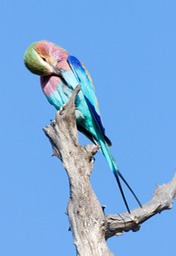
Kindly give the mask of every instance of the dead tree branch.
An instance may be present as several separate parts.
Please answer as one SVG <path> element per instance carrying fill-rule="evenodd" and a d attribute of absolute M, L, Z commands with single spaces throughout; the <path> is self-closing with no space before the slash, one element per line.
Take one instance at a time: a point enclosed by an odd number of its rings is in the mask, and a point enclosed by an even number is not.
<path fill-rule="evenodd" d="M 105 215 L 100 204 L 95 195 L 90 183 L 90 176 L 93 166 L 93 157 L 96 153 L 99 147 L 91 144 L 84 147 L 78 144 L 76 121 L 75 120 L 75 106 L 74 104 L 76 96 L 81 87 L 77 86 L 70 100 L 56 115 L 56 120 L 54 121 L 48 126 L 43 129 L 50 141 L 53 149 L 53 154 L 59 158 L 60 158 L 68 175 L 70 187 L 70 199 L 68 205 L 68 215 L 76 249 L 78 256 L 111 256 L 113 255 L 107 246 L 106 241 L 110 237 L 121 234 L 130 230 L 135 231 L 139 230 L 141 224 L 154 215 L 172 207 L 172 202 L 176 196 L 176 177 L 174 177 L 172 181 L 167 184 L 157 188 L 154 194 L 153 199 L 146 204 L 141 208 L 133 210 L 130 214 L 126 213 L 120 214 L 111 214 Z"/>
<path fill-rule="evenodd" d="M 165 210 L 168 210 L 172 208 L 172 204 L 174 200 L 176 197 L 176 175 L 175 175 L 172 180 L 168 183 L 161 186 L 157 186 L 152 199 L 144 205 L 143 204 L 143 208 L 138 208 L 131 211 L 131 214 L 127 213 L 117 214 L 107 214 L 106 217 L 107 228 L 106 231 L 106 239 L 116 235 L 122 234 L 123 232 L 127 232 L 131 230 L 134 231 L 138 231 L 140 227 L 141 224 L 153 216 Z"/>
<path fill-rule="evenodd" d="M 55 121 L 44 129 L 45 133 L 49 138 L 56 156 L 60 158 L 67 173 L 69 178 L 70 188 L 70 199 L 68 205 L 68 215 L 74 239 L 74 243 L 77 251 L 77 255 L 82 256 L 112 256 L 112 254 L 108 248 L 105 239 L 105 217 L 102 208 L 93 191 L 90 182 L 90 175 L 93 165 L 93 157 L 99 148 L 94 145 L 90 145 L 83 147 L 78 144 L 77 135 L 77 131 L 75 119 L 75 109 L 74 104 L 76 95 L 79 91 L 79 87 L 77 87 L 70 100 L 63 109 L 57 112 Z"/>

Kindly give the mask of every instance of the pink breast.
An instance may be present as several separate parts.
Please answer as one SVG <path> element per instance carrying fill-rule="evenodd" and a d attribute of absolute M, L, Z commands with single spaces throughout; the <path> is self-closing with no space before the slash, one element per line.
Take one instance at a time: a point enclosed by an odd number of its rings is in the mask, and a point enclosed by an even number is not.
<path fill-rule="evenodd" d="M 53 76 L 43 76 L 40 78 L 41 84 L 41 86 L 44 93 L 47 97 L 50 97 L 51 94 L 56 91 L 56 89 L 59 83 L 61 83 L 61 81 L 59 77 Z"/>

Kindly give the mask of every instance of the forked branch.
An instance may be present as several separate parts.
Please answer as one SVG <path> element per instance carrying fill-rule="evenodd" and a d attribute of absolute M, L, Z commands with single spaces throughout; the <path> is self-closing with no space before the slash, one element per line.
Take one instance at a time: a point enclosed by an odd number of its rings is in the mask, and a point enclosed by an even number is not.
<path fill-rule="evenodd" d="M 70 199 L 68 205 L 68 215 L 76 249 L 79 256 L 111 256 L 113 255 L 107 246 L 106 239 L 130 230 L 135 231 L 139 230 L 141 224 L 154 215 L 172 207 L 172 203 L 176 196 L 176 177 L 174 177 L 172 181 L 167 184 L 157 188 L 154 194 L 153 199 L 146 204 L 141 208 L 131 211 L 131 214 L 126 213 L 118 214 L 109 214 L 105 215 L 99 202 L 90 184 L 90 176 L 93 166 L 93 157 L 100 147 L 93 145 L 87 145 L 84 147 L 78 144 L 77 131 L 75 116 L 75 98 L 80 89 L 79 85 L 78 85 L 69 101 L 61 110 L 56 113 L 56 120 L 52 122 L 49 126 L 45 127 L 44 131 L 51 143 L 54 155 L 60 158 L 68 175 L 70 187 Z"/>

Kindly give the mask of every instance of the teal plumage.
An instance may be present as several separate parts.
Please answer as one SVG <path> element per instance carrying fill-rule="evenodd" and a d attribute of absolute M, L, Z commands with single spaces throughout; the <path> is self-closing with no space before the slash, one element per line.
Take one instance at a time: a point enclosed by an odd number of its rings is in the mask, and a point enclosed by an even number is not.
<path fill-rule="evenodd" d="M 114 174 L 127 209 L 129 213 L 130 210 L 123 192 L 119 177 L 121 178 L 130 190 L 141 207 L 141 204 L 135 194 L 118 169 L 118 167 L 112 155 L 109 146 L 112 144 L 105 134 L 105 130 L 101 120 L 96 94 L 89 74 L 85 67 L 80 62 L 78 59 L 72 56 L 60 47 L 46 41 L 41 41 L 31 45 L 27 50 L 25 54 L 24 61 L 27 68 L 32 72 L 41 76 L 41 83 L 42 89 L 49 102 L 58 110 L 67 102 L 78 84 L 80 85 L 81 89 L 76 98 L 76 103 L 75 101 L 76 108 L 75 112 L 78 130 L 85 134 L 88 138 L 96 144 L 100 145 L 100 148 Z"/>

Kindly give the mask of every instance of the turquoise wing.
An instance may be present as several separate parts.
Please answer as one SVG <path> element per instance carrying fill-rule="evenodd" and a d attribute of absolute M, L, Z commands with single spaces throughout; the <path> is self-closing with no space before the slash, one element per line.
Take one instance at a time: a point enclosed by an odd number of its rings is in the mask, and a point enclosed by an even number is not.
<path fill-rule="evenodd" d="M 95 94 L 95 90 L 89 74 L 87 70 L 83 66 L 77 58 L 73 56 L 69 56 L 67 60 L 76 78 L 80 85 L 82 90 L 85 97 L 88 98 L 91 103 L 95 108 L 97 113 L 100 114 L 99 108 L 98 106 L 98 102 Z"/>
<path fill-rule="evenodd" d="M 87 70 L 86 70 L 77 58 L 73 56 L 69 56 L 67 60 L 80 86 L 86 102 L 89 108 L 90 114 L 91 112 L 92 117 L 95 122 L 97 127 L 102 134 L 104 138 L 109 146 L 111 145 L 111 141 L 106 137 L 105 133 L 105 129 L 102 122 L 100 115 L 97 98 L 95 92 L 95 90 L 90 77 Z"/>

